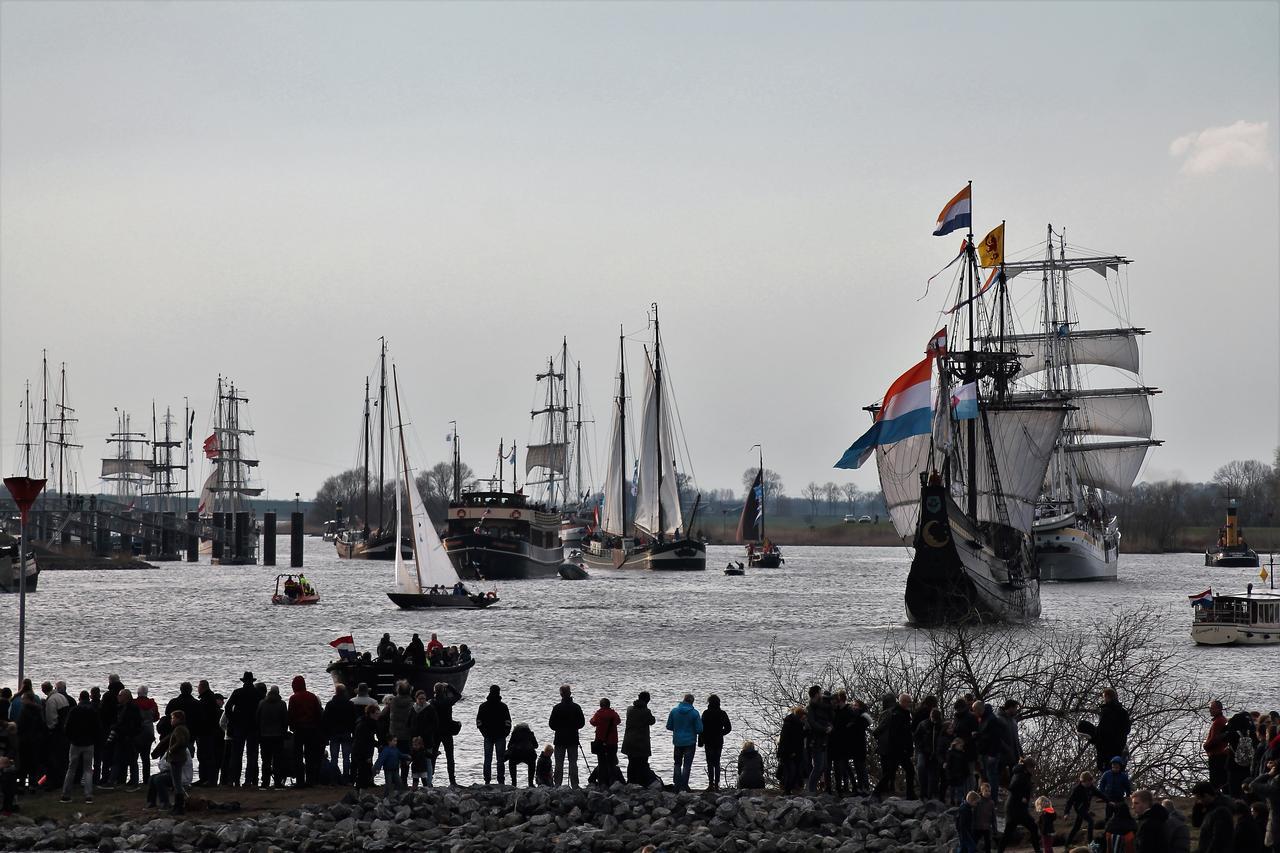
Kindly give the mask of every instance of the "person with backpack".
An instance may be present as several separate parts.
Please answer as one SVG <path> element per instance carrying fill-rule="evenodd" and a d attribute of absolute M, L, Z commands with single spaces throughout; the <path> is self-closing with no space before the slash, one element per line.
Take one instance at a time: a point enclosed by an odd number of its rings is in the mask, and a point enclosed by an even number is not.
<path fill-rule="evenodd" d="M 601 698 L 598 707 L 589 722 L 596 731 L 591 744 L 591 749 L 597 760 L 595 768 L 589 776 L 588 783 L 608 787 L 614 783 L 624 781 L 618 766 L 617 752 L 618 748 L 618 729 L 621 723 L 621 718 L 610 706 L 610 701 L 606 698 Z"/>

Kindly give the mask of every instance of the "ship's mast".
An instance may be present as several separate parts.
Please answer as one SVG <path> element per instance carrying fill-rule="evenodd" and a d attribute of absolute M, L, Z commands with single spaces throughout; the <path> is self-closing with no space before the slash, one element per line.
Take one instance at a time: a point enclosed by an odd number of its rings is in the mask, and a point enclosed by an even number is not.
<path fill-rule="evenodd" d="M 759 447 L 759 467 L 761 482 L 760 505 L 760 519 L 759 530 L 762 543 L 765 538 L 765 495 L 766 491 L 764 473 L 762 444 Z"/>
<path fill-rule="evenodd" d="M 562 363 L 560 375 L 561 389 L 562 438 L 566 446 L 565 451 L 561 505 L 567 509 L 570 503 L 570 466 L 568 454 L 569 420 L 569 400 L 567 362 L 567 337 L 563 337 L 562 342 Z"/>
<path fill-rule="evenodd" d="M 976 383 L 977 379 L 977 366 L 975 344 L 976 338 L 974 292 L 977 260 L 974 245 L 974 235 L 971 224 L 966 241 L 967 265 L 966 263 L 967 282 L 968 346 L 964 376 L 965 383 Z M 967 457 L 967 475 L 966 479 L 967 501 L 967 514 L 970 520 L 976 520 L 977 502 L 977 418 L 971 418 L 966 421 Z M 972 182 L 968 182 L 971 189 Z"/>
<path fill-rule="evenodd" d="M 657 508 L 657 538 L 662 539 L 665 528 L 662 499 L 662 475 L 663 469 L 662 446 L 663 426 L 661 405 L 663 397 L 659 323 L 657 302 L 652 304 L 654 323 L 654 366 L 656 454 L 657 467 L 656 486 Z"/>
<path fill-rule="evenodd" d="M 456 421 L 451 421 L 452 433 L 453 456 L 452 463 L 452 501 L 457 502 L 461 501 L 461 466 L 459 444 L 459 439 Z"/>
<path fill-rule="evenodd" d="M 385 470 L 385 442 L 386 430 L 385 415 L 387 395 L 386 380 L 386 342 L 385 337 L 380 337 L 381 346 L 380 353 L 380 382 L 378 402 L 379 410 L 379 481 L 378 485 L 379 509 L 379 530 L 385 529 L 384 513 L 385 501 L 384 492 Z"/>
<path fill-rule="evenodd" d="M 504 484 L 504 469 L 505 459 L 504 452 L 505 442 L 504 438 L 500 438 L 500 442 L 498 450 L 497 466 L 498 468 L 498 492 L 502 493 Z"/>
<path fill-rule="evenodd" d="M 627 524 L 627 495 L 629 488 L 627 481 L 626 451 L 625 400 L 625 354 L 623 333 L 620 326 L 619 345 L 619 363 L 620 367 L 617 403 L 620 428 L 619 458 L 621 490 L 621 523 L 622 535 L 625 539 Z"/>
<path fill-rule="evenodd" d="M 363 418 L 363 502 L 364 506 L 362 518 L 363 530 L 368 533 L 370 516 L 369 509 L 370 491 L 369 487 L 370 437 L 370 387 L 369 378 L 366 377 Z"/>
<path fill-rule="evenodd" d="M 24 449 L 24 475 L 30 477 L 31 471 L 32 444 L 31 435 L 31 414 L 30 391 L 30 383 L 28 379 L 25 385 L 24 399 L 25 439 L 22 445 Z"/>
<path fill-rule="evenodd" d="M 403 432 L 403 423 L 398 392 L 398 376 L 396 367 L 393 363 L 392 374 L 396 408 L 396 418 L 398 425 L 402 467 L 404 479 L 404 488 L 406 496 L 412 494 L 410 487 L 410 472 L 407 459 L 407 454 Z M 414 532 L 414 545 L 413 550 L 419 593 L 423 585 L 420 566 L 420 556 L 418 552 L 417 539 L 416 518 L 411 523 L 411 528 Z M 397 518 L 397 525 L 395 543 L 397 553 L 395 558 L 400 560 L 400 541 L 399 518 Z M 410 500 L 410 513 L 412 518 L 415 512 L 413 504 Z"/>
<path fill-rule="evenodd" d="M 48 405 L 49 379 L 47 359 L 47 350 L 42 349 L 42 392 L 41 396 L 42 410 L 40 425 L 41 429 L 41 457 L 40 476 L 45 478 L 49 476 L 48 444 L 49 440 L 49 420 Z M 28 458 L 27 470 L 29 476 L 30 461 Z M 29 382 L 27 393 L 29 399 Z M 28 399 L 28 410 L 30 404 Z M 28 433 L 28 443 L 30 438 Z"/>
<path fill-rule="evenodd" d="M 575 432 L 576 478 L 575 505 L 580 505 L 583 499 L 582 478 L 582 443 L 581 439 L 582 417 L 581 390 L 581 366 L 579 361 L 576 365 L 576 387 L 575 403 L 576 409 Z"/>

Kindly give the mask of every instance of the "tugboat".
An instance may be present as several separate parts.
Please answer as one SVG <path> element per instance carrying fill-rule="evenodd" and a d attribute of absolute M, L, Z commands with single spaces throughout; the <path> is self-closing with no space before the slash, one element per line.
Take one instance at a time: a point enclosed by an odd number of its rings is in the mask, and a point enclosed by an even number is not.
<path fill-rule="evenodd" d="M 272 605 L 306 605 L 317 604 L 320 599 L 318 592 L 314 587 L 303 575 L 299 574 L 296 580 L 293 575 L 276 575 L 275 591 L 272 597 Z"/>
<path fill-rule="evenodd" d="M 1205 565 L 1211 567 L 1246 567 L 1255 568 L 1259 567 L 1259 555 L 1247 545 L 1243 530 L 1238 523 L 1238 501 L 1229 497 L 1227 503 L 1227 513 L 1226 526 L 1220 529 L 1216 547 L 1207 550 L 1205 556 Z"/>

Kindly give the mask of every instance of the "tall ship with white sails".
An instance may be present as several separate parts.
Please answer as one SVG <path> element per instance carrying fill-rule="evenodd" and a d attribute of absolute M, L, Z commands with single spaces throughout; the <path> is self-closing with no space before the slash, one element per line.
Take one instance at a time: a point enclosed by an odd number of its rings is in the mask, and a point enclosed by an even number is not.
<path fill-rule="evenodd" d="M 625 358 L 620 349 L 620 367 L 602 509 L 599 526 L 583 543 L 582 554 L 584 561 L 596 567 L 634 567 L 655 570 L 706 570 L 706 546 L 688 535 L 700 503 L 697 499 L 687 519 L 683 511 L 675 459 L 676 446 L 671 421 L 671 403 L 664 379 L 665 368 L 656 303 L 653 307 L 653 351 L 644 360 L 645 383 L 641 411 L 640 437 L 634 500 L 629 507 L 629 484 L 626 445 L 626 395 Z"/>
<path fill-rule="evenodd" d="M 916 625 L 933 626 L 969 621 L 1028 621 L 1041 615 L 1040 579 L 1032 541 L 1035 508 L 1067 409 L 1060 400 L 1028 401 L 1015 399 L 1010 383 L 1020 368 L 1019 353 L 1005 337 L 1013 328 L 1007 288 L 998 266 L 1003 252 L 1003 224 L 984 240 L 984 262 L 991 269 L 984 283 L 971 230 L 952 264 L 963 262 L 945 311 L 950 323 L 931 339 L 924 359 L 901 376 L 872 411 L 874 426 L 848 449 L 836 467 L 854 468 L 875 452 L 883 494 L 896 532 L 915 549 L 903 599 L 908 619 Z M 940 236 L 970 225 L 970 188 L 964 189 L 944 208 L 934 235 Z"/>
<path fill-rule="evenodd" d="M 1006 279 L 1025 274 L 1039 274 L 1041 294 L 1033 322 L 1034 331 L 1005 338 L 1018 349 L 1022 363 L 1011 399 L 1021 401 L 1061 400 L 1068 406 L 1036 508 L 1032 530 L 1042 581 L 1115 580 L 1118 572 L 1119 520 L 1108 508 L 1108 496 L 1129 493 L 1150 448 L 1163 442 L 1152 438 L 1151 396 L 1160 391 L 1141 382 L 1138 340 L 1148 331 L 1130 324 L 1124 308 L 1129 301 L 1121 289 L 1120 273 L 1131 261 L 1123 256 L 1069 253 L 1064 233 L 1049 225 L 1042 257 L 1004 264 Z M 1075 272 L 1097 275 L 1111 292 L 1115 323 L 1097 328 L 1082 324 L 1078 307 L 1084 300 L 1103 306 L 1104 302 L 1071 281 Z"/>

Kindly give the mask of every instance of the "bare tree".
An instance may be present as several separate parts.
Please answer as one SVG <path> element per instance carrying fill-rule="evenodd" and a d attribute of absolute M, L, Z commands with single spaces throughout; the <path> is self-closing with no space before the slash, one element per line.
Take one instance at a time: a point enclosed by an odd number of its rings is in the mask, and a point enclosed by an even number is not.
<path fill-rule="evenodd" d="M 826 503 L 828 508 L 828 512 L 834 514 L 842 494 L 840 485 L 830 481 L 823 485 L 823 491 Z"/>
<path fill-rule="evenodd" d="M 1133 719 L 1128 744 L 1131 760 L 1129 768 L 1136 785 L 1157 787 L 1172 792 L 1184 792 L 1203 772 L 1198 733 L 1204 722 L 1195 713 L 1206 704 L 1188 674 L 1193 670 L 1183 651 L 1159 643 L 1160 625 L 1151 607 L 1102 614 L 1091 632 L 1044 622 L 1029 626 L 971 624 L 889 636 L 878 649 L 848 646 L 833 659 L 813 665 L 807 658 L 771 647 L 767 677 L 750 687 L 756 743 L 773 744 L 789 705 L 805 703 L 809 684 L 843 688 L 851 697 L 864 699 L 875 714 L 880 709 L 880 698 L 905 692 L 917 697 L 933 694 L 948 709 L 957 697 L 970 695 L 996 705 L 1010 698 L 1020 701 L 1020 739 L 1025 753 L 1038 759 L 1037 777 L 1051 792 L 1066 793 L 1081 768 L 1092 765 L 1092 745 L 1076 731 L 1079 720 L 1096 712 L 1102 688 L 1114 686 Z"/>
<path fill-rule="evenodd" d="M 802 489 L 802 497 L 808 502 L 811 516 L 817 514 L 817 506 L 824 494 L 823 487 L 812 481 Z"/>
<path fill-rule="evenodd" d="M 848 508 L 850 513 L 855 513 L 857 510 L 857 503 L 862 494 L 856 484 L 846 483 L 841 488 L 842 493 L 849 505 Z"/>
<path fill-rule="evenodd" d="M 453 494 L 453 467 L 451 462 L 441 462 L 418 474 L 416 482 L 429 514 L 437 524 L 442 523 L 444 513 Z M 464 485 L 474 478 L 472 470 L 465 463 L 461 465 L 461 480 Z"/>
<path fill-rule="evenodd" d="M 784 495 L 783 482 L 777 472 L 766 468 L 764 472 L 763 482 L 765 491 L 765 498 L 768 503 Z M 746 493 L 751 489 L 758 471 L 758 467 L 750 467 L 744 471 L 742 478 L 744 499 Z"/>
<path fill-rule="evenodd" d="M 341 504 L 346 518 L 350 520 L 363 515 L 364 471 L 360 468 L 355 468 L 327 478 L 315 495 L 309 513 L 313 522 L 320 523 L 336 518 L 337 506 Z"/>

